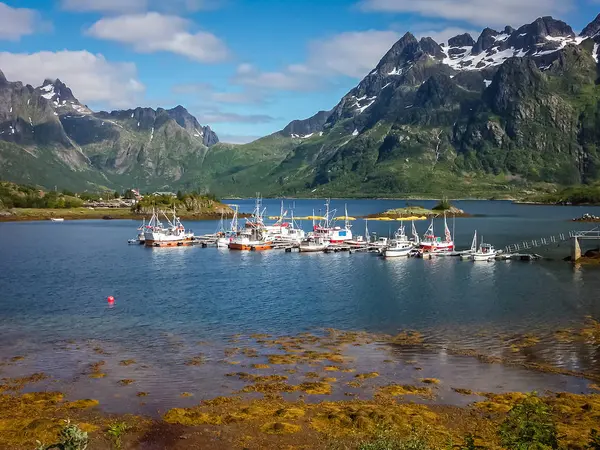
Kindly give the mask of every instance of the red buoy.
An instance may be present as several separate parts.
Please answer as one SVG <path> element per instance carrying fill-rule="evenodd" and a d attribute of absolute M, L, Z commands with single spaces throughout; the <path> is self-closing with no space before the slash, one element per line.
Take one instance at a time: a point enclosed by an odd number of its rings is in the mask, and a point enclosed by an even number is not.
<path fill-rule="evenodd" d="M 107 299 L 107 302 L 110 304 L 114 304 L 115 300 L 113 296 L 109 296 Z"/>

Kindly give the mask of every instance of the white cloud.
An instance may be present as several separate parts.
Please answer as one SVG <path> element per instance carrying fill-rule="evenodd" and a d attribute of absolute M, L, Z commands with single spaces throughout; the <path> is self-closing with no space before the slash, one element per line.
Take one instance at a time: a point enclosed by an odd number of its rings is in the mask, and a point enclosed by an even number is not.
<path fill-rule="evenodd" d="M 573 0 L 498 0 L 491 2 L 487 0 L 362 0 L 359 4 L 361 10 L 371 12 L 404 13 L 415 13 L 425 17 L 435 17 L 453 20 L 458 20 L 484 26 L 503 26 L 509 24 L 517 26 L 531 21 L 541 16 L 563 14 L 571 8 Z"/>
<path fill-rule="evenodd" d="M 395 31 L 387 31 L 369 30 L 360 32 L 347 32 L 336 35 L 328 39 L 316 40 L 309 43 L 309 57 L 306 65 L 314 71 L 343 75 L 356 78 L 363 77 L 373 69 L 382 57 L 401 36 Z"/>
<path fill-rule="evenodd" d="M 308 57 L 305 62 L 286 66 L 278 71 L 264 72 L 249 64 L 240 64 L 233 79 L 233 83 L 249 87 L 272 90 L 293 91 L 311 91 L 320 89 L 325 85 L 324 79 L 330 76 L 346 76 L 356 78 L 361 78 L 374 68 L 383 55 L 399 39 L 400 34 L 395 31 L 385 31 L 370 30 L 361 32 L 347 32 L 335 35 L 325 39 L 311 41 L 308 45 Z"/>
<path fill-rule="evenodd" d="M 208 102 L 235 104 L 261 104 L 265 103 L 267 94 L 264 91 L 259 89 L 230 92 L 225 92 L 217 90 L 211 83 L 193 83 L 191 84 L 181 84 L 173 86 L 172 92 L 176 94 L 194 94 L 200 96 L 203 101 Z"/>
<path fill-rule="evenodd" d="M 136 104 L 139 95 L 143 94 L 145 87 L 138 81 L 136 66 L 132 63 L 116 63 L 107 61 L 103 55 L 95 54 L 85 51 L 65 51 L 55 52 L 40 52 L 31 54 L 0 52 L 0 67 L 9 80 L 20 81 L 36 86 L 40 85 L 45 78 L 59 78 L 70 87 L 77 98 L 84 103 L 106 103 L 115 107 L 128 107 Z"/>
<path fill-rule="evenodd" d="M 144 12 L 150 9 L 158 9 L 162 11 L 169 11 L 173 12 L 182 11 L 197 11 L 203 9 L 211 9 L 216 7 L 220 4 L 220 0 L 171 0 L 167 1 L 159 0 L 62 0 L 62 8 L 69 11 L 82 12 L 115 13 L 115 14 Z"/>
<path fill-rule="evenodd" d="M 137 51 L 143 53 L 151 53 L 163 51 L 175 53 L 203 63 L 215 63 L 228 59 L 229 51 L 224 42 L 211 33 L 202 31 L 191 33 L 187 30 L 193 25 L 190 21 L 180 17 L 150 12 L 149 13 L 125 15 L 109 18 L 104 18 L 95 23 L 87 32 L 91 36 L 101 39 L 114 41 L 131 45 Z"/>
<path fill-rule="evenodd" d="M 34 34 L 38 29 L 47 27 L 50 24 L 46 24 L 42 21 L 38 12 L 32 9 L 20 8 L 13 8 L 0 1 L 0 39 L 13 40 L 19 40 L 22 36 Z"/>
<path fill-rule="evenodd" d="M 233 78 L 232 83 L 253 88 L 272 90 L 291 91 L 311 91 L 321 86 L 322 82 L 317 75 L 309 72 L 306 67 L 299 65 L 294 65 L 288 66 L 281 71 L 271 72 L 264 72 L 249 64 L 245 63 L 239 65 Z"/>

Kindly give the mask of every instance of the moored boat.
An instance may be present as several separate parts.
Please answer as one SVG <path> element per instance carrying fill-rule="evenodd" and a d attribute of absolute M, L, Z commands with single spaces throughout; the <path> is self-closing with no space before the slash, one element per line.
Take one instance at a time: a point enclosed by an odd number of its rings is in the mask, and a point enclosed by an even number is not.
<path fill-rule="evenodd" d="M 273 241 L 266 230 L 263 219 L 263 214 L 261 198 L 257 195 L 255 207 L 251 218 L 246 219 L 245 227 L 232 237 L 228 245 L 229 250 L 269 250 L 273 248 Z"/>
<path fill-rule="evenodd" d="M 144 244 L 149 247 L 168 247 L 192 245 L 194 236 L 192 232 L 185 229 L 174 209 L 172 219 L 169 219 L 163 211 L 162 213 L 166 220 L 168 225 L 164 226 L 159 219 L 159 215 L 153 208 L 153 213 L 148 225 L 145 226 L 144 233 Z"/>
<path fill-rule="evenodd" d="M 353 237 L 349 221 L 349 217 L 347 213 L 347 207 L 345 213 L 345 220 L 344 227 L 336 226 L 334 225 L 335 221 L 335 210 L 331 211 L 330 208 L 330 201 L 328 198 L 325 204 L 326 208 L 325 215 L 321 220 L 321 222 L 317 225 L 313 225 L 313 230 L 312 235 L 317 238 L 321 238 L 322 240 L 327 241 L 331 244 L 341 244 L 348 241 L 352 241 Z"/>
<path fill-rule="evenodd" d="M 288 211 L 284 209 L 284 205 L 282 200 L 280 214 L 277 218 L 277 220 L 274 224 L 265 226 L 265 230 L 268 234 L 268 238 L 278 242 L 299 244 L 298 243 L 305 239 L 305 231 L 297 225 L 294 219 L 293 212 L 290 220 L 286 222 L 286 218 Z"/>
<path fill-rule="evenodd" d="M 458 252 L 461 259 L 462 260 L 468 260 L 473 259 L 473 254 L 476 253 L 477 249 L 477 230 L 475 230 L 471 246 L 469 250 L 461 251 L 463 252 Z"/>
<path fill-rule="evenodd" d="M 64 222 L 65 219 L 63 218 L 50 218 L 50 221 L 55 222 Z"/>
<path fill-rule="evenodd" d="M 473 261 L 489 261 L 493 260 L 496 256 L 498 252 L 491 244 L 483 243 L 483 237 L 481 242 L 477 251 L 472 254 Z"/>
<path fill-rule="evenodd" d="M 454 242 L 446 221 L 446 217 L 444 214 L 444 240 L 440 237 L 436 237 L 434 231 L 434 221 L 433 217 L 430 225 L 425 233 L 423 240 L 420 241 L 420 248 L 425 253 L 429 253 L 452 252 L 454 249 Z"/>
<path fill-rule="evenodd" d="M 382 255 L 384 258 L 397 257 L 408 257 L 411 252 L 413 251 L 415 243 L 409 240 L 405 233 L 404 226 L 403 224 L 395 234 L 394 238 L 382 251 Z"/>
<path fill-rule="evenodd" d="M 329 242 L 321 237 L 310 237 L 300 243 L 299 248 L 299 252 L 321 252 L 329 247 Z"/>

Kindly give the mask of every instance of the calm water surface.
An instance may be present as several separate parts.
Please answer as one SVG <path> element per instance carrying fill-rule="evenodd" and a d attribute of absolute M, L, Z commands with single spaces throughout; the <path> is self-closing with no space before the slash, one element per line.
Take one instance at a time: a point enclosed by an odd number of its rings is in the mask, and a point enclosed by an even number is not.
<path fill-rule="evenodd" d="M 559 260 L 570 253 L 568 243 L 536 251 L 554 260 L 530 263 L 517 262 L 473 263 L 450 258 L 429 260 L 408 259 L 384 260 L 369 254 L 305 254 L 280 252 L 235 252 L 212 248 L 150 249 L 126 244 L 127 239 L 135 236 L 136 221 L 88 221 L 0 223 L 0 359 L 24 354 L 26 360 L 3 367 L 3 376 L 25 375 L 40 369 L 60 379 L 78 395 L 101 397 L 108 409 L 120 410 L 128 393 L 136 405 L 135 391 L 157 391 L 139 410 L 168 407 L 176 401 L 185 404 L 236 388 L 235 381 L 219 378 L 232 368 L 220 363 L 229 338 L 235 334 L 267 333 L 281 335 L 320 331 L 326 328 L 391 333 L 404 329 L 422 330 L 431 343 L 503 352 L 498 336 L 532 332 L 541 336 L 555 329 L 580 324 L 585 316 L 600 317 L 600 272 L 595 268 L 575 268 Z M 455 205 L 478 217 L 455 220 L 455 239 L 459 247 L 469 247 L 474 229 L 497 247 L 592 226 L 573 222 L 569 220 L 586 212 L 600 215 L 600 208 L 513 205 L 509 202 L 461 201 Z M 492 365 L 435 352 L 418 356 L 420 365 L 430 372 L 422 376 L 437 376 L 485 389 L 563 389 L 581 391 L 587 388 L 584 380 Z M 580 348 L 553 346 L 542 350 L 534 357 L 574 370 L 600 371 L 599 355 Z M 332 201 L 342 215 L 345 202 L 350 215 L 359 216 L 404 206 L 405 201 L 383 200 Z M 318 214 L 324 202 L 312 200 L 284 200 L 284 206 L 298 216 Z M 401 360 L 398 350 L 388 349 L 357 354 L 357 364 L 367 367 L 391 357 Z M 84 374 L 89 362 L 100 359 L 107 360 L 108 378 L 90 381 Z M 121 378 L 135 378 L 137 385 L 121 388 L 118 401 L 106 392 Z M 369 230 L 387 237 L 398 223 L 369 222 Z M 215 231 L 217 222 L 187 222 L 197 235 Z M 184 366 L 186 357 L 201 352 L 209 364 L 191 368 Z M 382 378 L 392 380 L 409 370 L 399 362 Z M 278 215 L 280 200 L 264 200 L 268 215 Z M 117 361 L 131 357 L 145 367 L 120 367 Z M 253 200 L 235 200 L 243 212 L 252 210 Z M 177 392 L 198 392 L 196 399 L 177 400 Z M 353 222 L 354 234 L 364 234 L 363 220 Z M 112 294 L 117 300 L 114 308 L 107 307 L 105 298 Z M 430 208 L 434 202 L 413 202 Z M 428 224 L 418 222 L 420 234 Z M 97 355 L 99 346 L 109 355 Z M 447 401 L 454 401 L 449 391 Z"/>

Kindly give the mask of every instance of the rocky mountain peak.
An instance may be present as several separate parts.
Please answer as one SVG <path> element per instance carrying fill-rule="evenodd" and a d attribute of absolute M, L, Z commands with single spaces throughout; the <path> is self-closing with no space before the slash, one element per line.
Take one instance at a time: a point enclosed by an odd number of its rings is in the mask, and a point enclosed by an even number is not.
<path fill-rule="evenodd" d="M 480 35 L 477 41 L 473 47 L 472 54 L 478 54 L 489 49 L 493 47 L 496 42 L 494 38 L 501 34 L 500 33 L 490 28 L 485 28 Z"/>
<path fill-rule="evenodd" d="M 420 50 L 419 44 L 415 36 L 408 31 L 403 37 L 396 42 L 380 61 L 376 69 L 380 73 L 386 73 L 390 72 L 404 64 L 405 62 L 414 58 L 416 52 Z"/>
<path fill-rule="evenodd" d="M 539 34 L 543 36 L 562 37 L 575 37 L 575 34 L 571 27 L 563 21 L 555 19 L 550 16 L 544 16 L 534 21 L 532 25 L 536 27 Z"/>
<path fill-rule="evenodd" d="M 471 47 L 475 45 L 475 41 L 469 33 L 465 33 L 460 35 L 455 36 L 449 39 L 448 42 L 449 47 Z"/>
<path fill-rule="evenodd" d="M 580 36 L 585 37 L 589 37 L 591 38 L 597 36 L 600 32 L 600 14 L 598 14 L 595 19 L 586 26 L 581 33 Z"/>
<path fill-rule="evenodd" d="M 5 76 L 3 72 L 0 69 L 0 85 L 9 83 Z"/>
<path fill-rule="evenodd" d="M 198 138 L 202 138 L 204 145 L 211 146 L 219 142 L 216 133 L 213 132 L 209 126 L 202 126 L 194 116 L 184 107 L 178 104 L 177 106 L 165 112 L 183 128 Z"/>
<path fill-rule="evenodd" d="M 445 56 L 443 50 L 439 44 L 434 41 L 431 37 L 423 37 L 419 42 L 420 47 L 423 51 L 436 59 L 442 60 Z"/>
<path fill-rule="evenodd" d="M 78 100 L 73 94 L 71 89 L 58 78 L 54 80 L 50 79 L 45 79 L 42 85 L 36 89 L 40 96 L 44 98 L 50 102 L 54 108 L 62 108 L 60 109 L 68 108 L 68 110 L 74 109 L 77 113 L 86 114 L 92 113 L 86 107 L 82 106 Z"/>

